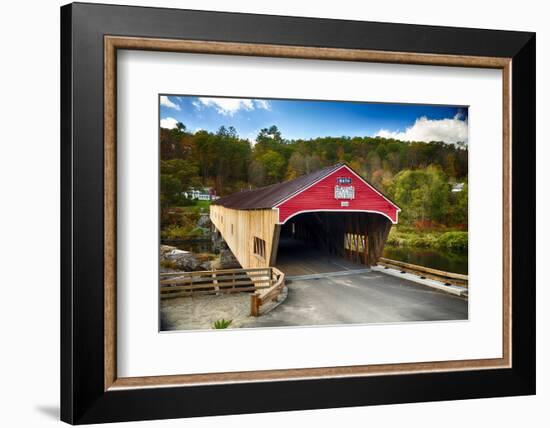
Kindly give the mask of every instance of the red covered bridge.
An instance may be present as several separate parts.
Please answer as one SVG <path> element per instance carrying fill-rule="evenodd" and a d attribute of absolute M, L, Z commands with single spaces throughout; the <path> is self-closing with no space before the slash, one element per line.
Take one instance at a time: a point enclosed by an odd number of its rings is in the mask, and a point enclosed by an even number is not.
<path fill-rule="evenodd" d="M 295 240 L 303 242 L 327 253 L 345 257 L 355 262 L 370 266 L 376 263 L 381 254 L 392 224 L 397 224 L 400 208 L 371 185 L 345 164 L 338 164 L 292 180 L 257 189 L 239 192 L 217 200 L 210 206 L 210 217 L 216 229 L 222 236 L 241 265 L 245 268 L 275 266 L 281 240 Z"/>

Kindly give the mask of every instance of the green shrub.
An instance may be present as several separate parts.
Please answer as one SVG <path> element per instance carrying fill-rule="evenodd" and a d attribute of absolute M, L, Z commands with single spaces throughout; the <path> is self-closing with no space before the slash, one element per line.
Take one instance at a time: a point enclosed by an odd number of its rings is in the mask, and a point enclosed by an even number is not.
<path fill-rule="evenodd" d="M 455 250 L 460 251 L 467 250 L 468 246 L 468 232 L 464 231 L 449 231 L 445 232 L 436 230 L 429 231 L 419 231 L 404 227 L 395 227 L 391 229 L 386 244 L 392 246 L 400 246 L 407 247 L 407 246 L 423 248 L 433 248 Z"/>
<path fill-rule="evenodd" d="M 425 248 L 434 246 L 436 244 L 437 240 L 436 236 L 432 234 L 426 233 L 421 234 L 413 235 L 408 239 L 408 244 L 412 246 Z"/>
<path fill-rule="evenodd" d="M 164 228 L 161 232 L 161 240 L 183 240 L 189 237 L 190 229 L 189 227 L 185 227 L 173 224 Z"/>
<path fill-rule="evenodd" d="M 207 236 L 209 232 L 208 229 L 200 227 L 195 227 L 190 231 L 188 236 L 191 237 L 198 237 Z"/>
<path fill-rule="evenodd" d="M 423 248 L 428 247 L 432 247 L 437 245 L 437 234 L 425 232 L 411 231 L 405 229 L 406 231 L 399 230 L 395 228 L 391 230 L 387 240 L 387 245 L 398 246 L 408 246 L 421 247 Z"/>
<path fill-rule="evenodd" d="M 468 247 L 468 232 L 454 231 L 456 232 L 448 232 L 444 233 L 438 238 L 437 243 L 437 247 L 444 248 L 454 250 L 466 250 Z"/>
<path fill-rule="evenodd" d="M 401 240 L 396 236 L 391 234 L 388 237 L 386 244 L 388 245 L 395 246 L 401 246 L 402 244 Z"/>

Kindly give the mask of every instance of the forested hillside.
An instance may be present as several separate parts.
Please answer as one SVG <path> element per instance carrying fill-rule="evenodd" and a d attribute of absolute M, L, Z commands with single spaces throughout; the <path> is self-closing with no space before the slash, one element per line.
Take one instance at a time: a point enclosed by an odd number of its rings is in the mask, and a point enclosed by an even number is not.
<path fill-rule="evenodd" d="M 345 162 L 377 188 L 395 201 L 402 209 L 400 223 L 412 226 L 428 226 L 439 225 L 464 229 L 467 225 L 467 200 L 468 150 L 465 144 L 452 145 L 439 142 L 406 142 L 375 137 L 322 137 L 306 140 L 285 140 L 275 125 L 261 130 L 254 143 L 240 137 L 233 127 L 222 127 L 215 133 L 200 131 L 193 133 L 187 131 L 185 125 L 179 123 L 176 129 L 161 129 L 160 141 L 161 157 L 161 206 L 165 208 L 187 204 L 181 193 L 191 187 L 212 187 L 220 197 L 245 189 L 259 187 L 287 180 L 339 162 Z M 465 183 L 462 191 L 452 192 L 453 183 Z"/>

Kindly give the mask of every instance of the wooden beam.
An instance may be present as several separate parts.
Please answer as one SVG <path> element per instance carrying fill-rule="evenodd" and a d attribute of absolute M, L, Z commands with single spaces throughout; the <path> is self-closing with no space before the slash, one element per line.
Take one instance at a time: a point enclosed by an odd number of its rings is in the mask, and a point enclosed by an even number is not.
<path fill-rule="evenodd" d="M 397 267 L 401 267 L 406 268 L 420 272 L 431 273 L 431 274 L 440 276 L 464 281 L 468 281 L 468 275 L 461 274 L 449 272 L 417 265 L 412 264 L 400 261 L 393 260 L 381 257 L 379 261 L 387 264 L 391 264 Z"/>
<path fill-rule="evenodd" d="M 269 265 L 271 266 L 275 266 L 277 257 L 279 243 L 280 239 L 281 225 L 275 225 L 273 233 L 271 252 L 269 260 Z"/>

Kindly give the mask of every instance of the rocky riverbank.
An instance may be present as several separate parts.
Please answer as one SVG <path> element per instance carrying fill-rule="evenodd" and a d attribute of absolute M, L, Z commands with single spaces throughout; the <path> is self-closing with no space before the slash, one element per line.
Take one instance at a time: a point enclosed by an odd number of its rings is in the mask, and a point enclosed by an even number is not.
<path fill-rule="evenodd" d="M 160 260 L 161 272 L 167 272 L 176 270 L 183 271 L 201 271 L 217 269 L 222 269 L 239 268 L 240 266 L 231 251 L 227 248 L 219 248 L 219 254 L 204 253 L 198 254 L 172 246 L 166 245 L 160 245 Z"/>

